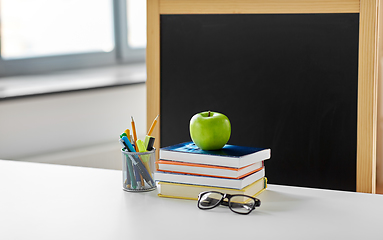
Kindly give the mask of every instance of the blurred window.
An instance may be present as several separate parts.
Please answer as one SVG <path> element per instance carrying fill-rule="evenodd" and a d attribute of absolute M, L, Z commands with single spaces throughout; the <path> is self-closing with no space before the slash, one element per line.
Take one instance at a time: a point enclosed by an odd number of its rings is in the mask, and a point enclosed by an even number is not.
<path fill-rule="evenodd" d="M 121 63 L 138 62 L 144 62 L 146 42 L 146 0 L 17 0 L 0 0 L 0 76 L 41 73 L 58 70 L 63 70 L 110 65 Z"/>
<path fill-rule="evenodd" d="M 146 48 L 146 0 L 143 1 L 139 0 L 128 0 L 127 11 L 127 16 L 128 32 L 127 37 L 128 35 L 128 44 L 130 47 L 135 49 L 140 48 Z"/>

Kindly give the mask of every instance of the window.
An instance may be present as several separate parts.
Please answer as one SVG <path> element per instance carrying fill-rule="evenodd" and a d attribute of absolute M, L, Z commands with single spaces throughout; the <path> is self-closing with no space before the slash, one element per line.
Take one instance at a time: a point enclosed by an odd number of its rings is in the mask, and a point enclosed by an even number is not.
<path fill-rule="evenodd" d="M 142 1 L 136 0 L 128 0 L 127 10 L 128 10 L 127 18 L 128 28 L 128 44 L 130 47 L 135 49 L 140 48 L 146 48 L 146 0 Z"/>
<path fill-rule="evenodd" d="M 103 66 L 131 62 L 143 62 L 145 58 L 146 34 L 146 0 L 13 0 L 0 0 L 0 22 L 1 26 L 0 39 L 0 77 L 13 75 L 43 73 L 51 71 Z"/>

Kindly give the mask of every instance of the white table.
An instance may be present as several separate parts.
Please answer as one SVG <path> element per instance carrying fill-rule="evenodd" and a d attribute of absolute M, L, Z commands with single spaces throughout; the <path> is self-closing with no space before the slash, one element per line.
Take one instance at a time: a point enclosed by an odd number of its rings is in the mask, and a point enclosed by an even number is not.
<path fill-rule="evenodd" d="M 383 239 L 383 195 L 377 195 L 347 192 L 271 185 L 259 197 L 263 204 L 249 215 L 234 214 L 226 206 L 204 211 L 197 208 L 196 201 L 165 198 L 158 197 L 155 192 L 133 193 L 123 191 L 121 171 L 33 163 L 17 162 L 0 160 L 0 240 L 25 239 L 53 240 L 62 239 L 105 239 L 109 240 L 124 239 L 242 239 L 294 239 Z"/>

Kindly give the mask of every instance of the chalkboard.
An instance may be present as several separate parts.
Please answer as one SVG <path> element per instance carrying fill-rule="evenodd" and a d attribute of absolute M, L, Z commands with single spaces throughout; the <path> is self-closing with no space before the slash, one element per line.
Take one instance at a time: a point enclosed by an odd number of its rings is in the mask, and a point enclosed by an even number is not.
<path fill-rule="evenodd" d="M 189 133 L 189 120 L 196 113 L 207 110 L 224 113 L 231 120 L 232 132 L 229 144 L 271 148 L 272 158 L 265 162 L 266 176 L 270 183 L 298 186 L 355 191 L 356 187 L 358 71 L 359 13 L 337 13 L 335 14 L 220 14 L 160 15 L 160 83 L 161 147 L 191 140 Z"/>

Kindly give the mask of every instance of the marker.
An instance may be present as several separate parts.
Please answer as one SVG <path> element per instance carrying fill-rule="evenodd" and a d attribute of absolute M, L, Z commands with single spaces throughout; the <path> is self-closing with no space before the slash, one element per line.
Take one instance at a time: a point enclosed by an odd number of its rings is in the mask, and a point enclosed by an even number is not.
<path fill-rule="evenodd" d="M 128 136 L 130 136 L 130 131 L 131 130 L 127 129 L 123 132 Z"/>
<path fill-rule="evenodd" d="M 145 137 L 144 144 L 146 150 L 151 136 L 147 135 Z"/>
<path fill-rule="evenodd" d="M 143 188 L 144 186 L 144 180 L 142 176 L 142 174 L 141 176 L 139 172 L 135 167 L 136 173 L 135 171 L 136 179 L 137 183 L 142 184 Z M 134 147 L 137 149 L 137 148 L 136 144 Z M 140 159 L 140 156 L 139 157 Z M 137 179 L 138 178 L 140 179 Z"/>
<path fill-rule="evenodd" d="M 131 160 L 127 157 L 126 158 L 129 174 L 130 180 L 132 188 L 135 189 L 137 188 L 137 183 L 135 179 L 134 178 L 133 165 Z"/>
<path fill-rule="evenodd" d="M 124 183 L 126 188 L 128 188 L 128 189 L 132 187 L 132 181 L 130 180 L 130 176 L 128 176 L 127 171 L 122 171 L 124 175 L 125 182 Z M 128 169 L 128 165 L 127 161 L 131 161 L 129 160 L 128 160 L 126 156 L 124 156 L 125 160 L 125 161 L 122 162 L 123 168 L 121 169 Z"/>
<path fill-rule="evenodd" d="M 130 135 L 129 137 L 124 131 L 120 136 L 121 139 L 124 135 L 125 136 L 130 140 L 128 141 L 132 142 L 132 136 Z M 135 147 L 134 142 L 133 144 L 132 144 L 135 149 Z"/>
<path fill-rule="evenodd" d="M 140 176 L 139 171 L 136 166 L 133 166 L 134 174 L 137 185 L 137 188 L 135 189 L 141 189 L 142 185 L 143 185 L 143 181 L 141 179 L 141 174 Z"/>
<path fill-rule="evenodd" d="M 128 155 L 131 160 L 133 164 L 133 167 L 137 167 L 139 171 L 147 183 L 152 187 L 154 187 L 155 186 L 153 181 L 150 175 L 143 164 L 139 158 L 134 158 L 133 156 L 129 155 Z"/>
<path fill-rule="evenodd" d="M 151 136 L 147 135 L 146 135 L 144 143 L 145 146 L 147 151 L 149 151 L 153 150 L 153 149 L 155 138 Z"/>
<path fill-rule="evenodd" d="M 143 185 L 143 179 L 141 175 L 139 173 L 139 169 L 138 171 L 137 167 L 132 166 L 134 173 L 135 181 L 137 185 L 136 186 L 134 189 L 141 189 Z M 123 144 L 128 151 L 129 147 L 125 140 L 120 139 L 120 142 L 123 142 Z M 125 132 L 121 134 L 120 137 L 123 138 L 127 139 L 127 133 Z M 130 174 L 133 174 L 133 172 L 130 172 Z M 130 141 L 126 141 L 129 143 L 130 143 Z M 129 175 L 132 176 L 134 175 Z"/>
<path fill-rule="evenodd" d="M 135 179 L 134 180 L 133 166 L 131 161 L 130 158 L 127 157 L 127 154 L 124 154 L 126 159 L 126 163 L 128 168 L 129 176 L 129 181 L 127 176 L 127 182 L 130 182 L 133 189 L 136 189 L 137 185 L 137 183 Z M 120 144 L 122 145 L 124 149 L 128 149 L 128 145 L 121 139 L 119 139 Z"/>
<path fill-rule="evenodd" d="M 146 152 L 146 148 L 144 142 L 142 140 L 138 139 L 136 142 L 137 146 L 139 150 L 139 152 Z"/>
<path fill-rule="evenodd" d="M 121 138 L 126 145 L 128 151 L 132 152 L 136 152 L 134 148 L 127 137 L 128 136 L 122 136 Z"/>
<path fill-rule="evenodd" d="M 156 124 L 157 124 L 157 120 L 159 115 L 157 115 L 152 124 L 147 134 L 148 135 L 150 136 L 152 133 Z"/>
<path fill-rule="evenodd" d="M 131 155 L 128 155 L 130 159 L 131 159 L 134 166 L 137 166 L 140 173 L 147 183 L 153 187 L 154 187 L 154 183 L 149 173 L 146 169 L 139 157 L 136 154 L 133 158 Z M 123 136 L 122 139 L 124 141 L 128 148 L 130 152 L 136 152 L 129 140 L 128 140 L 126 136 Z"/>
<path fill-rule="evenodd" d="M 124 151 L 128 151 L 128 147 L 122 139 L 120 137 L 119 142 L 121 146 L 122 146 Z"/>
<path fill-rule="evenodd" d="M 150 158 L 150 154 L 146 154 L 148 155 L 141 155 L 141 158 L 143 163 L 150 175 L 152 178 L 152 175 L 150 169 L 149 162 Z M 143 141 L 139 139 L 136 142 L 137 146 L 139 150 L 139 152 L 146 152 L 146 148 Z"/>
<path fill-rule="evenodd" d="M 151 151 L 155 148 L 153 148 L 155 140 L 155 138 L 150 136 L 147 147 L 148 152 L 149 151 Z"/>
<path fill-rule="evenodd" d="M 125 132 L 121 134 L 120 137 L 121 138 L 124 136 L 126 136 L 132 144 L 132 138 L 131 134 L 129 137 Z M 131 145 L 133 145 L 134 148 L 134 143 Z"/>

